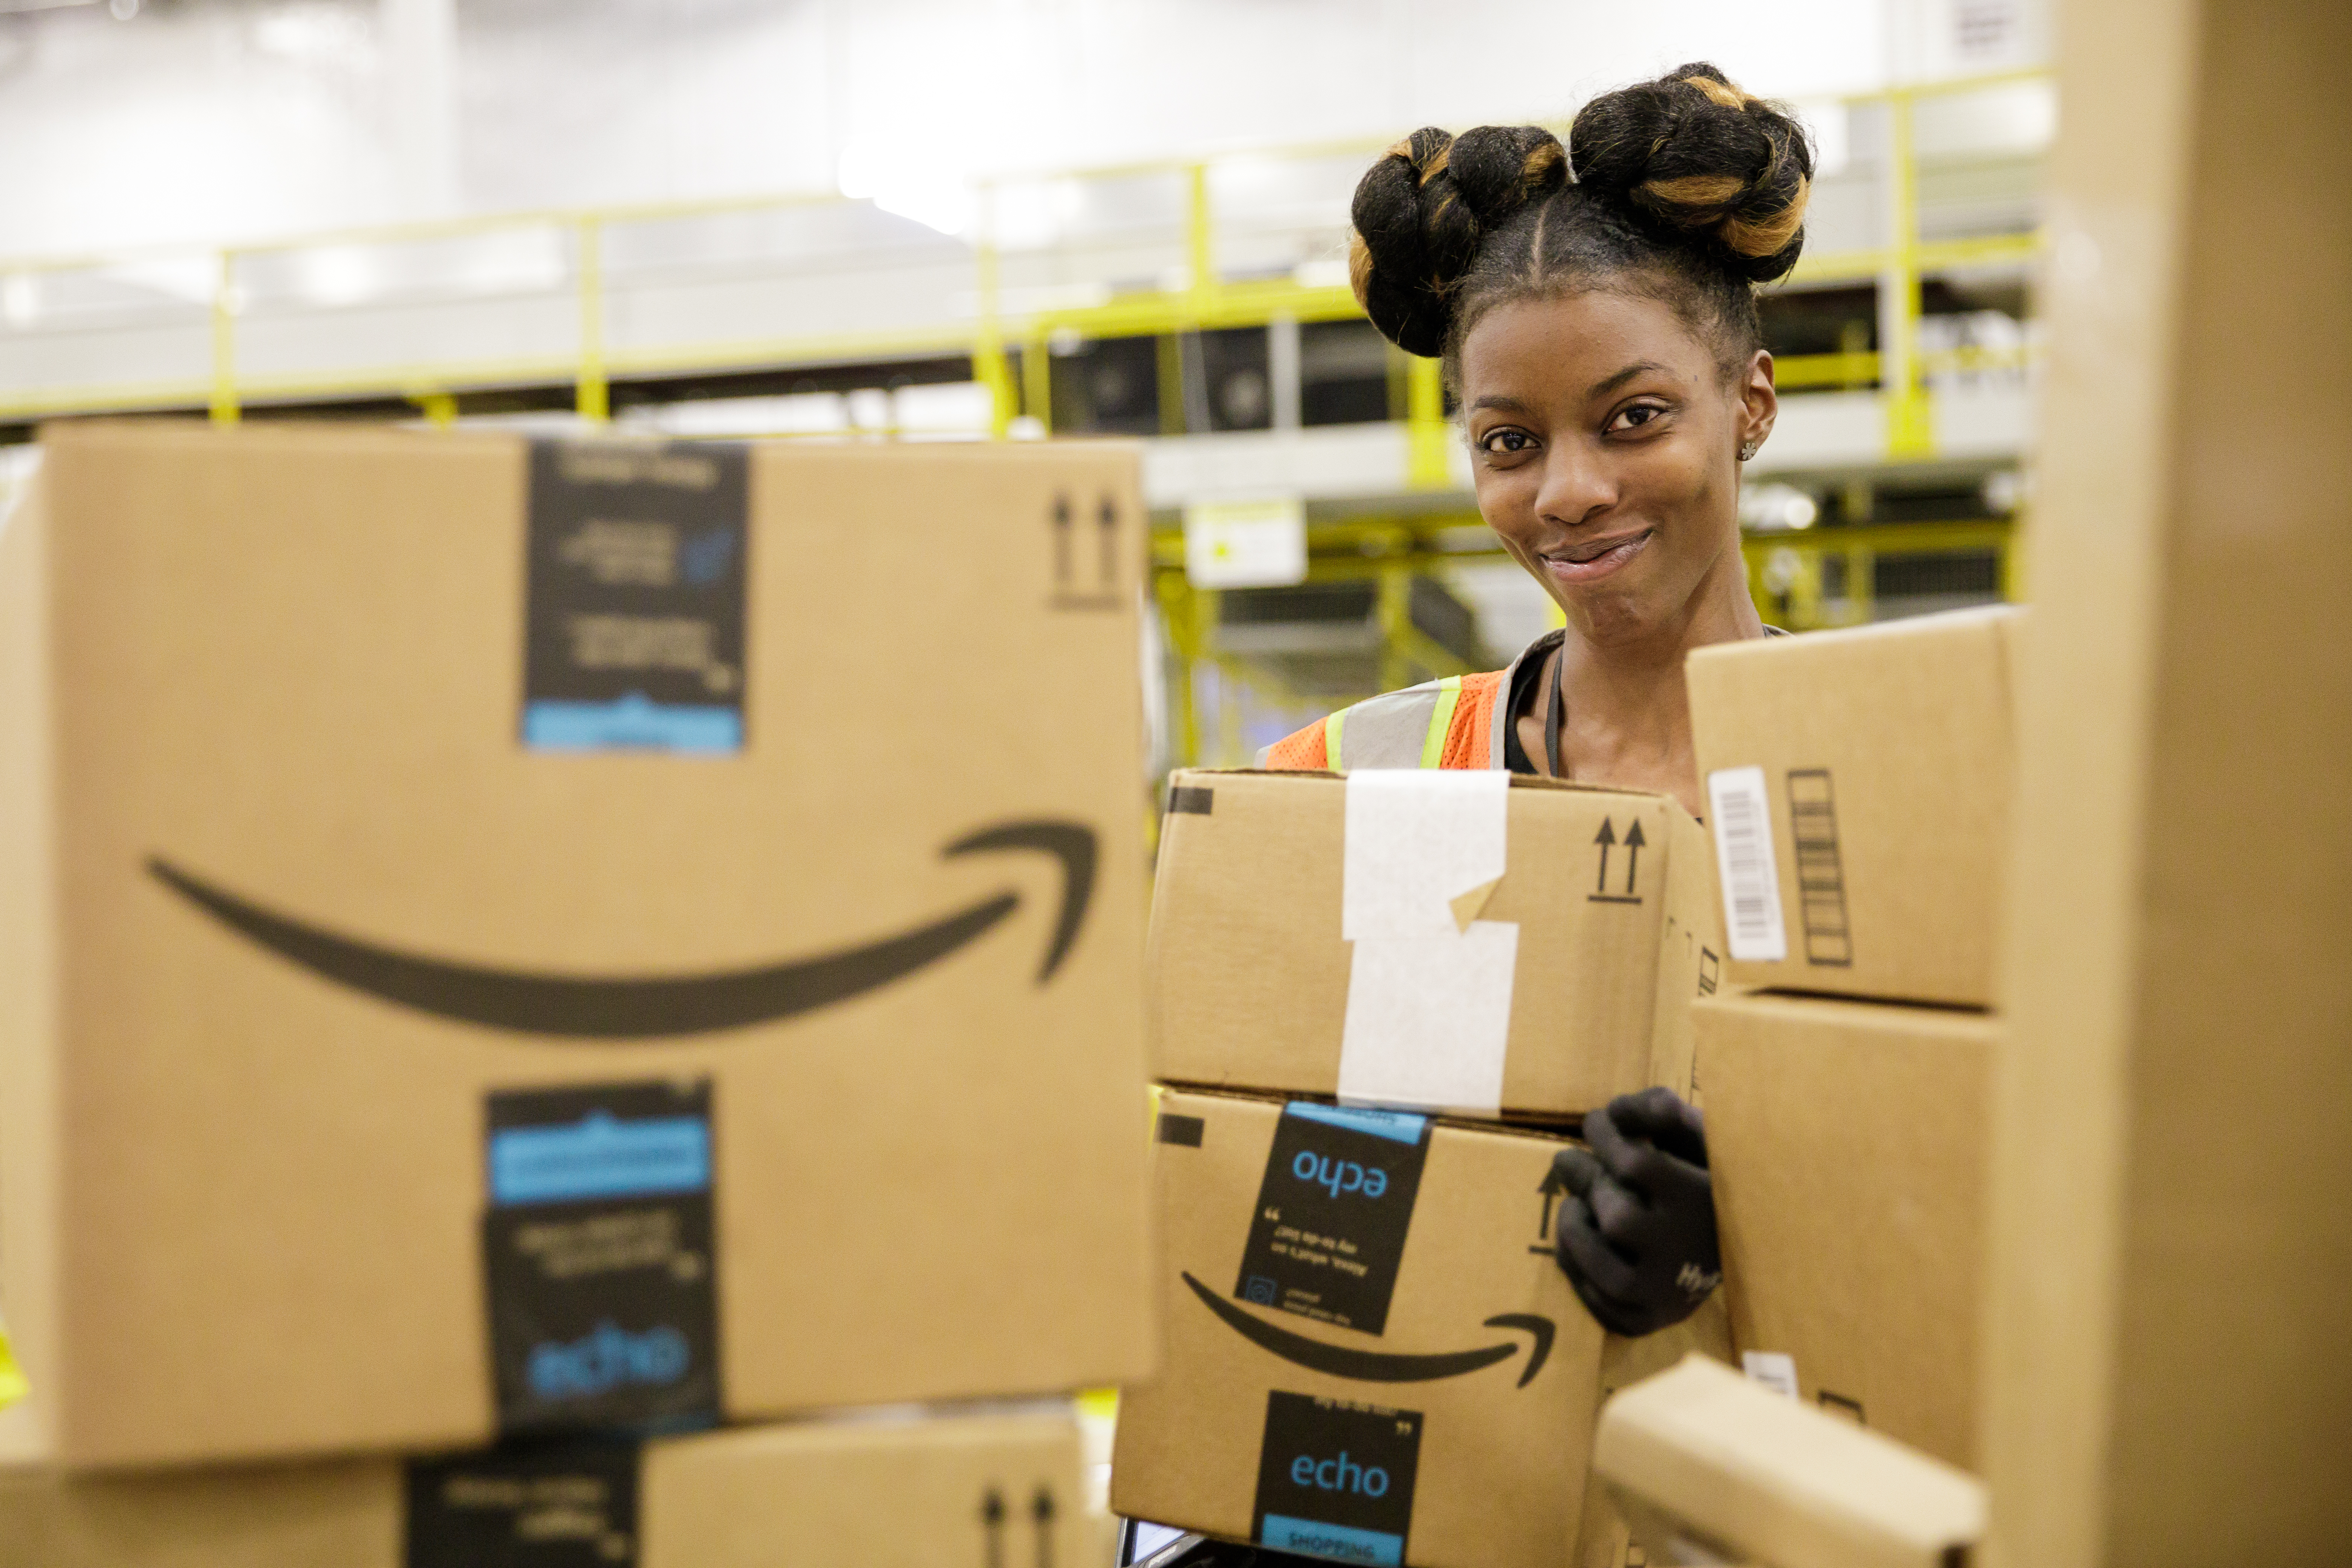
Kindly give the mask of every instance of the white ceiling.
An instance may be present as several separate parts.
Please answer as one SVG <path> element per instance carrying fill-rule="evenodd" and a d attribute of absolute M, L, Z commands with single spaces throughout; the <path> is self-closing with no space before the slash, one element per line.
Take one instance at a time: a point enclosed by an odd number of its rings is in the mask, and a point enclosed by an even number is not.
<path fill-rule="evenodd" d="M 2044 0 L 1688 0 L 1643 6 L 1613 0 L 104 0 L 23 13 L 0 4 L 0 257 L 67 254 L 152 243 L 243 239 L 419 216 L 849 187 L 950 227 L 970 175 L 1389 133 L 1409 124 L 1560 118 L 1593 90 L 1697 58 L 1712 58 L 1755 89 L 1801 100 L 2040 60 Z"/>

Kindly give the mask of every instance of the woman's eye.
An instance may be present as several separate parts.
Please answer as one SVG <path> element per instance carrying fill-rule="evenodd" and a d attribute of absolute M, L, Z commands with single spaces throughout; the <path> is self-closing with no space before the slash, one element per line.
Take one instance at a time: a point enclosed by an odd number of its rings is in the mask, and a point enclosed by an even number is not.
<path fill-rule="evenodd" d="M 1651 405 L 1635 405 L 1621 410 L 1611 421 L 1609 428 L 1612 430 L 1632 429 L 1650 423 L 1666 412 L 1662 407 Z"/>
<path fill-rule="evenodd" d="M 1531 438 L 1525 432 L 1514 429 L 1502 429 L 1491 433 L 1482 439 L 1481 446 L 1488 453 L 1516 453 L 1528 449 L 1533 444 Z"/>

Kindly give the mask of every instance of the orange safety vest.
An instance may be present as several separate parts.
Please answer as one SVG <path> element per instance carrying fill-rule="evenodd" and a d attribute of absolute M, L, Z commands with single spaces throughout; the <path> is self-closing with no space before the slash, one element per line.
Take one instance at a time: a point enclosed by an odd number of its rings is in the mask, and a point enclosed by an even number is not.
<path fill-rule="evenodd" d="M 1530 659 L 1541 660 L 1563 635 L 1556 629 L 1537 639 L 1503 670 L 1446 678 L 1356 703 L 1300 730 L 1268 747 L 1258 760 L 1261 768 L 1280 771 L 1426 768 L 1501 770 L 1504 766 L 1506 730 L 1494 721 L 1498 704 L 1506 700 L 1517 670 Z"/>

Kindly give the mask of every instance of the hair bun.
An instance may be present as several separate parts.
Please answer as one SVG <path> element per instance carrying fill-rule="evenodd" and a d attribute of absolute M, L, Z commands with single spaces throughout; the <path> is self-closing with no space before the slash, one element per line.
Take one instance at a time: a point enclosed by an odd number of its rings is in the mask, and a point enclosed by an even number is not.
<path fill-rule="evenodd" d="M 1392 147 L 1361 179 L 1353 198 L 1350 277 L 1356 297 L 1381 334 L 1410 353 L 1433 358 L 1443 352 L 1448 321 L 1447 294 L 1475 258 L 1482 236 L 1539 197 L 1561 187 L 1568 173 L 1565 152 L 1556 136 L 1539 127 L 1479 127 L 1454 137 L 1437 128 L 1423 128 Z"/>
<path fill-rule="evenodd" d="M 1743 92 L 1714 66 L 1695 62 L 1657 79 L 1601 95 L 1579 112 L 1571 128 L 1570 158 L 1578 184 L 1617 200 L 1667 231 L 1708 244 L 1724 266 L 1754 283 L 1776 280 L 1792 268 L 1802 247 L 1802 225 L 1814 163 L 1802 126 L 1787 110 Z"/>

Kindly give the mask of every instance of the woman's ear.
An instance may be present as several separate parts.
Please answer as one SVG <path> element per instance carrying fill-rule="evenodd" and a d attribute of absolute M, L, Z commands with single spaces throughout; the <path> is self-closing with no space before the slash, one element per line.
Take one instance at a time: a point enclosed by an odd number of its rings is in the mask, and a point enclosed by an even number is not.
<path fill-rule="evenodd" d="M 1751 355 L 1738 388 L 1740 410 L 1738 421 L 1738 433 L 1743 451 L 1760 447 L 1770 434 L 1777 417 L 1777 393 L 1774 378 L 1774 363 L 1769 352 L 1759 349 Z"/>

